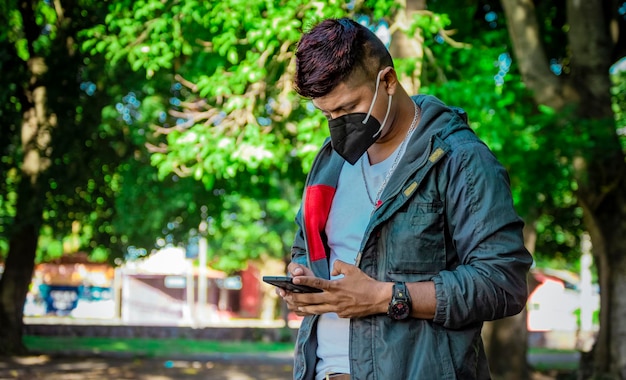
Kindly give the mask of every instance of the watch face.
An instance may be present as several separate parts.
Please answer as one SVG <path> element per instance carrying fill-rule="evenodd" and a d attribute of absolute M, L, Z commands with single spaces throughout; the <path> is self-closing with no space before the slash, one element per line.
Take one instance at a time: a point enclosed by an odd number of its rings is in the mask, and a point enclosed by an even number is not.
<path fill-rule="evenodd" d="M 406 302 L 400 301 L 396 301 L 391 305 L 389 314 L 395 319 L 404 319 L 408 317 L 410 313 L 410 309 L 408 304 Z"/>

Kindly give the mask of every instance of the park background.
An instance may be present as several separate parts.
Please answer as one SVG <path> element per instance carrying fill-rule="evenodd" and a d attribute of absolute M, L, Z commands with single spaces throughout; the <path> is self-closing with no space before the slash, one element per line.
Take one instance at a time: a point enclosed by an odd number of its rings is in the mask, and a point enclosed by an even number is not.
<path fill-rule="evenodd" d="M 467 110 L 471 126 L 509 170 L 516 208 L 526 223 L 525 240 L 536 261 L 530 286 L 546 285 L 561 293 L 543 303 L 566 308 L 563 325 L 574 324 L 573 348 L 580 353 L 579 375 L 626 379 L 626 239 L 626 182 L 624 106 L 626 5 L 620 1 L 532 1 L 528 0 L 286 1 L 154 1 L 6 1 L 0 4 L 0 100 L 0 260 L 3 271 L 0 283 L 0 352 L 6 355 L 26 354 L 25 334 L 42 314 L 58 325 L 79 319 L 111 319 L 125 325 L 124 302 L 154 274 L 139 265 L 160 251 L 179 259 L 162 274 L 161 293 L 179 291 L 179 322 L 201 331 L 211 321 L 290 319 L 257 280 L 260 275 L 285 270 L 303 183 L 315 152 L 328 134 L 323 116 L 293 92 L 294 50 L 301 33 L 323 18 L 350 16 L 371 27 L 388 45 L 404 85 L 410 93 L 427 93 Z M 485 339 L 495 377 L 528 379 L 528 346 L 538 344 L 528 326 L 531 315 L 543 306 L 531 302 L 526 313 L 487 325 Z M 76 271 L 70 281 L 51 280 L 61 267 Z M 159 303 L 159 294 L 146 289 L 143 303 Z M 124 280 L 134 275 L 137 281 L 124 292 Z M 148 316 L 157 319 L 168 314 L 161 309 Z M 165 322 L 139 318 L 158 327 Z"/>

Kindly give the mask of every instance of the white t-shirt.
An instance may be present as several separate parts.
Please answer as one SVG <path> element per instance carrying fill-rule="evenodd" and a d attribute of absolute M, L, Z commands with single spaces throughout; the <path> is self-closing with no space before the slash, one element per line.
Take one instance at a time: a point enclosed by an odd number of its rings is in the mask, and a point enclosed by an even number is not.
<path fill-rule="evenodd" d="M 404 152 L 394 152 L 386 160 L 371 166 L 366 153 L 354 165 L 344 164 L 341 171 L 335 196 L 333 201 L 325 230 L 330 248 L 330 267 L 331 271 L 336 260 L 340 260 L 350 264 L 354 264 L 359 249 L 372 212 L 374 208 L 367 194 L 362 169 L 362 163 L 371 196 L 374 201 L 377 193 L 396 157 L 396 153 L 402 154 Z M 317 329 L 318 344 L 317 353 L 316 380 L 323 380 L 327 373 L 350 373 L 349 358 L 349 328 L 350 320 L 346 318 L 339 318 L 336 313 L 322 314 L 318 322 Z M 340 277 L 330 277 L 335 279 Z"/>

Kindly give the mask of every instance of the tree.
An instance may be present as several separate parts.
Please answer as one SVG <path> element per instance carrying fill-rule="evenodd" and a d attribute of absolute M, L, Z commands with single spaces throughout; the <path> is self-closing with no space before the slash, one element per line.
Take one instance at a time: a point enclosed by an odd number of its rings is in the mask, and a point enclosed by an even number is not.
<path fill-rule="evenodd" d="M 72 224 L 79 226 L 82 248 L 89 248 L 97 253 L 110 249 L 115 252 L 116 241 L 112 239 L 111 225 L 116 166 L 127 156 L 124 131 L 103 123 L 102 111 L 110 101 L 107 92 L 98 90 L 114 86 L 114 72 L 105 72 L 102 60 L 85 58 L 78 47 L 80 30 L 99 22 L 105 13 L 100 2 L 72 1 L 51 3 L 43 1 L 6 1 L 0 7 L 0 64 L 3 68 L 2 105 L 3 128 L 0 148 L 2 167 L 0 178 L 0 256 L 6 257 L 3 276 L 0 280 L 0 355 L 26 352 L 22 343 L 23 307 L 36 260 L 46 256 L 57 256 L 63 253 L 61 239 L 70 233 Z"/>
<path fill-rule="evenodd" d="M 610 66 L 625 54 L 623 40 L 624 18 L 618 15 L 618 2 L 589 1 L 585 2 L 565 1 L 565 6 L 556 9 L 564 10 L 567 52 L 563 75 L 556 76 L 549 68 L 550 63 L 544 47 L 538 13 L 542 9 L 529 0 L 503 0 L 502 4 L 506 14 L 514 52 L 525 84 L 532 91 L 536 104 L 547 106 L 564 115 L 563 131 L 577 138 L 563 156 L 572 169 L 577 188 L 577 199 L 584 212 L 585 225 L 590 234 L 600 277 L 601 296 L 600 331 L 593 353 L 593 375 L 626 378 L 626 341 L 620 339 L 626 332 L 623 316 L 626 312 L 626 300 L 623 296 L 626 279 L 626 241 L 622 238 L 626 233 L 626 165 L 623 146 L 617 133 L 611 95 Z M 615 35 L 611 34 L 609 25 L 615 25 Z"/>
<path fill-rule="evenodd" d="M 295 46 L 303 30 L 320 19 L 362 13 L 377 19 L 396 10 L 397 6 L 393 1 L 377 2 L 375 7 L 368 8 L 368 3 L 313 3 L 298 0 L 286 1 L 279 8 L 269 1 L 219 2 L 188 1 L 176 3 L 119 1 L 112 6 L 107 21 L 89 31 L 91 38 L 83 47 L 104 56 L 114 65 L 127 65 L 146 75 L 147 81 L 166 81 L 173 89 L 167 114 L 145 128 L 153 166 L 158 168 L 161 180 L 192 179 L 202 184 L 206 193 L 205 204 L 213 226 L 210 242 L 219 249 L 210 262 L 215 267 L 231 271 L 243 267 L 249 259 L 256 259 L 267 253 L 279 258 L 288 257 L 294 228 L 293 223 L 305 177 L 315 153 L 327 135 L 321 115 L 292 91 Z"/>

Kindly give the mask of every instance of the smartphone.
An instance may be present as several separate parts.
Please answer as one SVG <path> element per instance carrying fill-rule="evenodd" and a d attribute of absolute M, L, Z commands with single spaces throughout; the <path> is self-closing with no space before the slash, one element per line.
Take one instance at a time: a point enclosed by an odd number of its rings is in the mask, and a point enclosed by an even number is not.
<path fill-rule="evenodd" d="M 263 276 L 263 281 L 291 292 L 298 293 L 312 293 L 323 292 L 323 290 L 321 289 L 299 284 L 294 284 L 291 277 L 285 276 Z"/>

